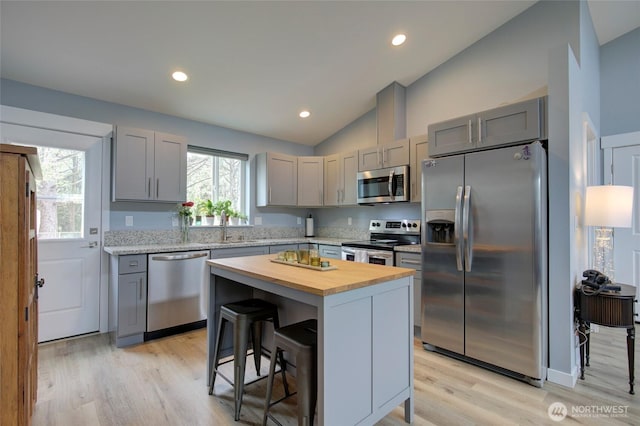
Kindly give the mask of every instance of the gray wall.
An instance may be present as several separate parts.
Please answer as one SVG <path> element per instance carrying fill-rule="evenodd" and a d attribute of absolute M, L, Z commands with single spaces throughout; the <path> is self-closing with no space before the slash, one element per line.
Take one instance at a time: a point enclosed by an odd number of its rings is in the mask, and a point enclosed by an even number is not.
<path fill-rule="evenodd" d="M 141 128 L 181 135 L 186 137 L 189 144 L 249 154 L 251 164 L 256 153 L 268 151 L 285 152 L 294 155 L 310 155 L 314 152 L 312 147 L 202 123 L 113 103 L 106 102 L 25 84 L 3 78 L 0 82 L 0 104 L 10 106 L 117 125 Z M 175 204 L 117 202 L 111 204 L 110 229 L 168 229 L 172 227 L 171 215 L 175 210 Z M 304 217 L 305 211 L 267 208 L 256 209 L 254 196 L 249 198 L 249 210 L 251 219 L 261 215 L 263 226 L 296 226 L 296 217 Z M 134 216 L 134 227 L 124 228 L 124 218 L 127 214 Z M 249 179 L 251 184 L 251 194 L 255 193 L 255 177 L 251 174 L 256 167 L 250 167 Z"/>
<path fill-rule="evenodd" d="M 602 46 L 600 50 L 601 96 L 602 121 L 601 136 L 607 136 L 624 133 L 640 131 L 640 27 Z"/>

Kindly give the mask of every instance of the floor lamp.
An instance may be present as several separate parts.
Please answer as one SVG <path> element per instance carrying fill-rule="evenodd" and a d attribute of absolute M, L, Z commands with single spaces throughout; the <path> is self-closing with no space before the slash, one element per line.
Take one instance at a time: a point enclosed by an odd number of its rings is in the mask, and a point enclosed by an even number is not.
<path fill-rule="evenodd" d="M 626 228 L 631 227 L 633 200 L 633 186 L 603 185 L 601 186 L 590 186 L 586 188 L 585 213 L 585 225 L 595 226 L 595 241 L 593 249 L 593 256 L 591 269 L 595 269 L 608 276 L 611 281 L 615 282 L 614 275 L 613 252 L 613 228 L 618 227 Z"/>

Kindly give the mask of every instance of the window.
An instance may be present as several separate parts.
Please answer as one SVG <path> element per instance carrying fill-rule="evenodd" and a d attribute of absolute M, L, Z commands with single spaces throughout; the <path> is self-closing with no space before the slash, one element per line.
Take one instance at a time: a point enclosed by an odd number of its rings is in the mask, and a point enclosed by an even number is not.
<path fill-rule="evenodd" d="M 198 147 L 189 146 L 187 160 L 187 200 L 197 203 L 209 199 L 215 203 L 221 200 L 230 200 L 232 209 L 242 214 L 246 214 L 246 172 L 248 155 Z"/>
<path fill-rule="evenodd" d="M 38 147 L 38 153 L 44 179 L 37 181 L 37 219 L 38 239 L 52 239 L 83 238 L 84 201 L 85 153 L 82 151 L 44 147 Z"/>

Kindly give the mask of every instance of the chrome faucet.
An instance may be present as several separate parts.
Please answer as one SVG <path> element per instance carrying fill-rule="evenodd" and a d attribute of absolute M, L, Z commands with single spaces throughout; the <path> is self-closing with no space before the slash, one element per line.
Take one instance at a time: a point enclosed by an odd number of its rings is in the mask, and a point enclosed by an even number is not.
<path fill-rule="evenodd" d="M 221 213 L 221 217 L 222 237 L 222 242 L 225 242 L 227 239 L 227 217 L 226 212 L 222 211 Z"/>

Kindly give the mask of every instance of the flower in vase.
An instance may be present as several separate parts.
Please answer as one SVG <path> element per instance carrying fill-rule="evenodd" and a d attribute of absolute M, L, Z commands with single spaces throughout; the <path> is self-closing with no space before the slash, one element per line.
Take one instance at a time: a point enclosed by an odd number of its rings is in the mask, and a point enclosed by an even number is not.
<path fill-rule="evenodd" d="M 192 215 L 192 211 L 191 209 L 194 205 L 194 203 L 189 201 L 190 202 L 186 202 L 178 204 L 178 215 L 182 217 L 191 217 Z"/>

